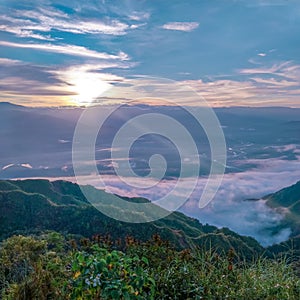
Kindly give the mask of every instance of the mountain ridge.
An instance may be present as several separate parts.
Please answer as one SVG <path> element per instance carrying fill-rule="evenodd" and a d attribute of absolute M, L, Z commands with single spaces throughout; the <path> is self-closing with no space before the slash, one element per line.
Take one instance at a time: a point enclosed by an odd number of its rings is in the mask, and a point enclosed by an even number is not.
<path fill-rule="evenodd" d="M 88 237 L 98 234 L 104 235 L 108 234 L 114 239 L 123 238 L 127 236 L 132 236 L 139 240 L 147 240 L 154 234 L 158 234 L 163 238 L 168 240 L 178 248 L 212 247 L 227 251 L 231 248 L 249 258 L 257 253 L 262 253 L 265 249 L 253 238 L 239 235 L 226 228 L 219 229 L 207 224 L 203 225 L 196 219 L 190 218 L 179 212 L 174 212 L 166 218 L 152 222 L 140 224 L 133 224 L 117 221 L 106 216 L 94 208 L 83 196 L 78 185 L 67 181 L 51 181 L 43 179 L 29 179 L 25 180 L 0 180 L 0 206 L 1 210 L 0 235 L 1 240 L 17 233 L 27 233 L 51 230 L 71 234 L 77 234 Z M 105 191 L 96 190 L 100 198 L 108 195 Z M 146 199 L 136 198 L 129 201 L 147 201 Z"/>
<path fill-rule="evenodd" d="M 300 180 L 298 182 L 291 186 L 282 189 L 274 193 L 267 195 L 263 198 L 268 206 L 284 214 L 284 223 L 292 229 L 292 237 L 300 235 Z"/>

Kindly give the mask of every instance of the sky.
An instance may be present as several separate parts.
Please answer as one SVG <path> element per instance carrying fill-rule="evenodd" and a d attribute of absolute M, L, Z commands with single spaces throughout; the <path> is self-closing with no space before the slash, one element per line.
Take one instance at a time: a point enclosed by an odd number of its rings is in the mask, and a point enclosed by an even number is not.
<path fill-rule="evenodd" d="M 113 87 L 125 85 L 128 80 L 139 82 L 139 77 L 151 76 L 169 79 L 192 88 L 196 93 L 192 101 L 193 106 L 199 103 L 197 96 L 202 97 L 212 106 L 277 106 L 300 107 L 300 2 L 296 0 L 216 0 L 187 1 L 177 0 L 154 1 L 132 0 L 117 1 L 95 0 L 80 1 L 34 0 L 30 1 L 0 0 L 0 101 L 30 106 L 49 106 L 82 105 L 96 99 L 101 103 L 101 96 Z M 122 90 L 119 95 L 115 96 L 123 99 Z"/>

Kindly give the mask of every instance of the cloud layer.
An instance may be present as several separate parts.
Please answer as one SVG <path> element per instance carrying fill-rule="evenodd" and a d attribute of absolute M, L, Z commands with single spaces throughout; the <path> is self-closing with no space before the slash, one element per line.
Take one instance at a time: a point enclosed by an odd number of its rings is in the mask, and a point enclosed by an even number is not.
<path fill-rule="evenodd" d="M 180 210 L 186 214 L 200 220 L 200 222 L 215 225 L 221 227 L 227 227 L 243 235 L 251 236 L 255 238 L 264 246 L 270 245 L 287 240 L 291 232 L 290 228 L 284 228 L 278 229 L 284 216 L 267 207 L 264 200 L 251 200 L 257 199 L 291 185 L 300 180 L 300 156 L 297 161 L 290 161 L 277 159 L 255 160 L 250 160 L 246 163 L 255 163 L 257 167 L 241 173 L 235 173 L 225 174 L 223 182 L 214 199 L 209 205 L 202 209 L 199 209 L 199 198 L 207 181 L 207 178 L 200 178 L 197 187 L 191 197 Z M 153 184 L 153 188 L 145 189 L 139 189 L 135 187 L 127 186 L 121 179 L 116 176 L 105 175 L 101 177 L 105 184 L 106 191 L 123 196 L 132 197 L 144 197 L 154 201 L 172 192 L 176 184 L 176 180 L 162 180 L 157 184 Z M 99 181 L 98 177 L 92 175 L 81 177 L 80 181 L 103 189 L 103 183 Z M 149 185 L 149 178 L 130 178 L 130 182 L 135 182 L 135 186 L 142 185 L 145 179 Z M 184 196 L 193 184 L 193 179 L 186 178 L 185 190 L 181 192 Z M 67 176 L 66 180 L 76 180 Z"/>

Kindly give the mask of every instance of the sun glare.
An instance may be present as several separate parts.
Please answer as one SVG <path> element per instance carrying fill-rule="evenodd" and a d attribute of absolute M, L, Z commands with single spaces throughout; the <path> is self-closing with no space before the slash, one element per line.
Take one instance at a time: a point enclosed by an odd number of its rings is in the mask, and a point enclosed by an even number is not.
<path fill-rule="evenodd" d="M 74 102 L 78 104 L 78 105 L 82 105 L 89 104 L 106 91 L 111 87 L 111 86 L 112 85 L 98 77 L 97 74 L 81 74 L 76 78 L 74 78 L 73 85 L 74 91 L 77 95 L 74 96 Z"/>

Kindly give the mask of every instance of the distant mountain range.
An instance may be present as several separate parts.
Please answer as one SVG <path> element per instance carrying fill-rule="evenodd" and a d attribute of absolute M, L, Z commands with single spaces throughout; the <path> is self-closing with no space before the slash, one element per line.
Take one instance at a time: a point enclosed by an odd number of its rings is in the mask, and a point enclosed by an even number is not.
<path fill-rule="evenodd" d="M 74 130 L 78 120 L 85 108 L 79 107 L 62 107 L 48 108 L 26 107 L 5 102 L 0 102 L 0 139 L 1 143 L 0 152 L 1 161 L 0 170 L 0 178 L 5 179 L 25 177 L 57 177 L 74 175 L 72 167 L 72 142 Z M 295 149 L 289 149 L 279 148 L 285 145 L 299 144 L 298 133 L 300 129 L 300 109 L 282 108 L 271 108 L 230 107 L 232 108 L 215 108 L 214 110 L 219 119 L 225 135 L 228 148 L 227 158 L 229 163 L 226 172 L 242 172 L 254 166 L 247 163 L 243 164 L 244 159 L 252 159 L 281 158 L 288 160 L 295 160 L 297 154 Z M 112 138 L 123 123 L 138 115 L 146 113 L 156 113 L 165 114 L 175 119 L 186 127 L 199 145 L 199 151 L 201 155 L 201 174 L 206 174 L 210 169 L 210 148 L 205 134 L 193 122 L 193 118 L 185 113 L 183 109 L 165 106 L 136 105 L 132 106 L 124 105 L 119 109 L 118 113 L 112 115 L 102 130 L 102 138 L 101 145 L 98 140 L 95 148 L 103 150 L 96 153 L 99 171 L 106 174 L 114 173 L 109 160 L 110 156 L 107 151 L 111 146 Z M 136 143 L 132 156 L 137 173 L 141 174 L 148 171 L 147 166 L 144 162 L 145 158 L 152 154 L 164 150 L 163 155 L 168 157 L 169 168 L 166 174 L 170 176 L 177 176 L 179 171 L 177 155 L 170 147 L 166 147 L 165 140 L 154 139 L 149 134 L 144 140 Z M 15 168 L 19 164 L 30 164 L 33 168 Z M 14 168 L 4 168 L 13 164 Z"/>

